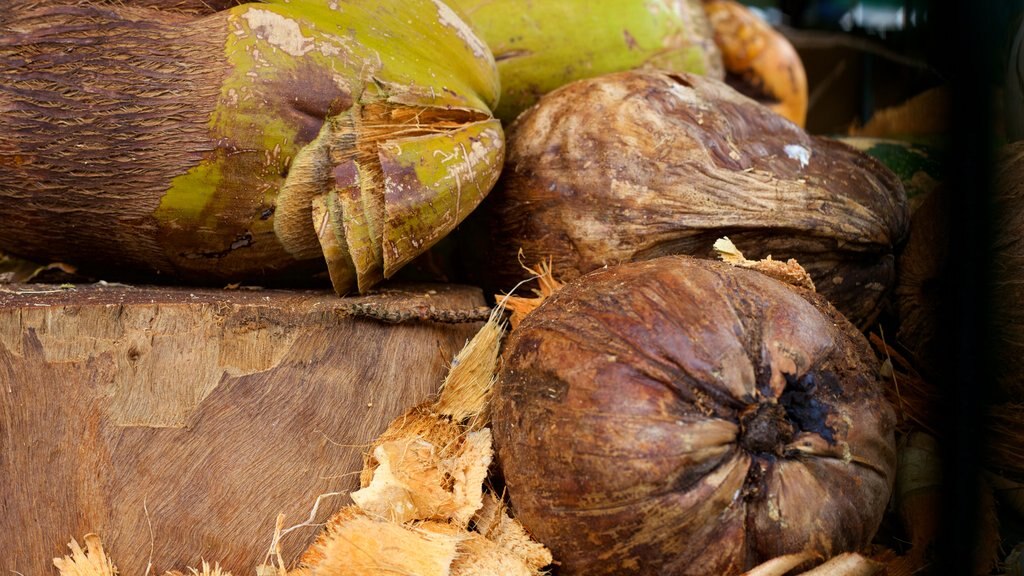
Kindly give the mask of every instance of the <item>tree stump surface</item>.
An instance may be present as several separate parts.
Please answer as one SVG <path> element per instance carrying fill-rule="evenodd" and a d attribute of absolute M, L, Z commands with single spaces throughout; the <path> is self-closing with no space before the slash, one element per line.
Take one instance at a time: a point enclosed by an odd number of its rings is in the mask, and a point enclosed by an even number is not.
<path fill-rule="evenodd" d="M 266 558 L 279 512 L 285 514 L 285 528 L 307 521 L 319 494 L 344 493 L 323 500 L 313 525 L 350 501 L 346 493 L 357 488 L 363 450 L 393 419 L 437 390 L 451 360 L 482 323 L 445 324 L 422 319 L 425 311 L 480 311 L 484 299 L 477 288 L 439 285 L 406 286 L 358 298 L 340 298 L 325 292 L 225 290 L 97 285 L 67 287 L 0 284 L 0 526 L 0 573 L 29 575 L 56 574 L 51 560 L 68 552 L 67 543 L 92 531 L 99 534 L 122 575 L 156 574 L 215 561 L 238 576 L 249 574 Z M 282 541 L 285 561 L 292 561 L 316 535 L 317 525 L 291 531 Z M 363 317 L 368 313 L 397 323 Z"/>

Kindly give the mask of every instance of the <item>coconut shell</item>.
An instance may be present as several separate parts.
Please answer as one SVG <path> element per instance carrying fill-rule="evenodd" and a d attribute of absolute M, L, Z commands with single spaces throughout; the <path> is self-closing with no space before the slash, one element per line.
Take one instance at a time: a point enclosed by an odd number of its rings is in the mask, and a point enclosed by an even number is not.
<path fill-rule="evenodd" d="M 264 3 L 248 3 L 199 17 L 186 13 L 190 2 L 174 2 L 164 11 L 117 2 L 19 3 L 0 25 L 0 171 L 0 218 L 9 224 L 0 231 L 0 249 L 29 260 L 66 262 L 106 278 L 132 276 L 200 283 L 308 281 L 328 270 L 338 292 L 368 289 L 444 237 L 475 207 L 497 179 L 505 150 L 500 123 L 488 111 L 498 98 L 498 75 L 490 51 L 449 7 L 435 0 L 349 0 L 336 3 L 276 0 Z"/>
<path fill-rule="evenodd" d="M 881 301 L 895 284 L 895 250 L 907 233 L 908 214 L 903 187 L 897 178 L 877 161 L 841 143 L 809 135 L 800 128 L 719 81 L 694 75 L 634 70 L 577 82 L 549 94 L 512 125 L 505 175 L 487 203 L 478 227 L 485 228 L 491 241 L 478 267 L 489 288 L 507 290 L 529 275 L 520 264 L 552 260 L 552 268 L 567 280 L 606 265 L 676 253 L 712 258 L 714 240 L 726 235 L 753 260 L 771 255 L 778 260 L 796 259 L 810 274 L 817 289 L 856 325 L 867 325 L 877 315 Z"/>
<path fill-rule="evenodd" d="M 495 390 L 492 420 L 497 453 L 515 516 L 529 532 L 551 549 L 563 575 L 586 574 L 739 574 L 777 556 L 807 551 L 824 558 L 859 549 L 871 541 L 884 514 L 896 473 L 895 418 L 877 379 L 877 362 L 864 337 L 821 297 L 754 272 L 718 262 L 673 256 L 601 269 L 566 285 L 526 318 L 509 340 Z"/>

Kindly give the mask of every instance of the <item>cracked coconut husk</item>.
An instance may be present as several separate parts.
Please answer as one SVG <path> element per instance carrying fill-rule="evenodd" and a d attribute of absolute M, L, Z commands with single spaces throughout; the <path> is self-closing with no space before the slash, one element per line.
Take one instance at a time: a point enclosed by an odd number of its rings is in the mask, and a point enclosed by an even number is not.
<path fill-rule="evenodd" d="M 280 555 L 281 518 L 268 563 L 257 567 L 257 574 L 271 576 L 357 575 L 396 572 L 434 576 L 482 576 L 494 574 L 532 576 L 553 561 L 549 550 L 533 540 L 509 513 L 500 497 L 484 489 L 487 471 L 492 459 L 491 433 L 488 427 L 487 406 L 495 374 L 501 340 L 504 333 L 503 309 L 497 308 L 480 331 L 455 358 L 437 399 L 417 406 L 395 420 L 368 451 L 361 480 L 362 488 L 352 494 L 354 504 L 344 507 L 327 522 L 318 538 L 301 557 L 299 566 L 289 571 Z M 115 576 L 118 572 L 103 550 L 98 535 L 86 536 L 86 552 L 72 540 L 72 555 L 54 561 L 63 576 Z M 203 571 L 171 572 L 168 576 L 195 574 L 206 576 L 230 576 L 204 564 Z"/>
<path fill-rule="evenodd" d="M 363 574 L 367 571 L 399 571 L 426 575 L 481 576 L 494 573 L 531 575 L 552 562 L 550 552 L 533 540 L 482 487 L 492 458 L 491 431 L 485 427 L 488 400 L 495 373 L 504 324 L 498 320 L 503 311 L 497 308 L 489 321 L 456 358 L 437 400 L 413 408 L 405 415 L 396 419 L 374 444 L 366 457 L 360 490 L 351 495 L 355 503 L 331 517 L 320 536 L 301 558 L 302 574 Z M 387 542 L 407 543 L 413 551 L 398 555 L 389 547 L 363 541 Z M 358 558 L 360 571 L 349 572 L 354 558 Z M 399 566 L 395 562 L 413 563 Z"/>

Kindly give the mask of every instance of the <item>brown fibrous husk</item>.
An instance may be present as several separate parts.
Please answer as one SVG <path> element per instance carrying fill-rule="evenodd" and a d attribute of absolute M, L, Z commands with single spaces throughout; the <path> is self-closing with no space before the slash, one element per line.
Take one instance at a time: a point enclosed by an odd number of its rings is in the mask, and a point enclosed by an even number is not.
<path fill-rule="evenodd" d="M 534 542 L 509 514 L 499 498 L 483 489 L 492 454 L 487 408 L 505 324 L 499 320 L 504 311 L 496 308 L 489 321 L 456 357 L 438 398 L 414 408 L 396 420 L 372 446 L 366 457 L 360 490 L 351 495 L 355 504 L 334 515 L 301 560 L 301 574 L 358 574 L 384 571 L 448 576 L 533 575 L 553 560 L 544 545 Z M 409 552 L 400 560 L 409 564 L 395 565 L 395 546 L 408 546 Z M 360 571 L 348 572 L 353 555 L 362 557 Z M 363 539 L 377 543 L 365 547 Z"/>
<path fill-rule="evenodd" d="M 485 285 L 497 291 L 508 290 L 527 276 L 519 263 L 550 259 L 561 280 L 569 281 L 601 267 L 673 254 L 713 257 L 713 242 L 726 234 L 756 260 L 771 255 L 784 262 L 793 257 L 808 271 L 817 289 L 859 328 L 871 325 L 895 284 L 895 252 L 904 240 L 910 220 L 904 190 L 898 178 L 873 158 L 835 141 L 814 136 L 722 83 L 700 76 L 634 70 L 576 82 L 546 95 L 538 104 L 521 115 L 509 130 L 509 151 L 502 179 L 474 217 L 490 238 L 485 261 L 474 266 Z"/>
<path fill-rule="evenodd" d="M 514 330 L 522 322 L 523 318 L 534 310 L 550 296 L 565 284 L 554 277 L 550 258 L 546 261 L 540 262 L 533 267 L 522 266 L 526 271 L 532 274 L 532 278 L 537 280 L 538 288 L 532 289 L 533 297 L 516 296 L 512 293 L 505 295 L 496 295 L 496 299 L 503 304 L 510 313 L 509 320 L 510 328 Z"/>
<path fill-rule="evenodd" d="M 914 364 L 889 343 L 878 333 L 872 333 L 867 336 L 878 353 L 885 361 L 881 375 L 887 398 L 895 409 L 898 417 L 900 430 L 906 433 L 918 428 L 936 436 L 942 428 L 937 421 L 939 404 L 941 396 L 940 391 L 927 379 L 918 372 Z"/>
<path fill-rule="evenodd" d="M 541 305 L 510 335 L 496 389 L 494 412 L 495 441 L 515 517 L 554 552 L 562 574 L 739 574 L 777 556 L 807 551 L 826 557 L 860 549 L 870 541 L 882 520 L 895 472 L 894 417 L 877 380 L 876 360 L 865 339 L 819 295 L 727 263 L 676 256 L 609 267 L 570 282 Z M 802 417 L 824 418 L 821 428 Z"/>

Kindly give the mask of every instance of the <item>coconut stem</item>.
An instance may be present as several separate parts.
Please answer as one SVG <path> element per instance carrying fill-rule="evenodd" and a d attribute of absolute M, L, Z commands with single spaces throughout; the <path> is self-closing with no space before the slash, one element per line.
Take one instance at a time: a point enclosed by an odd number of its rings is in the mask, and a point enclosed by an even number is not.
<path fill-rule="evenodd" d="M 749 452 L 756 454 L 773 454 L 781 457 L 783 448 L 792 438 L 794 433 L 794 427 L 787 417 L 784 407 L 774 402 L 766 402 L 758 405 L 756 409 L 745 414 L 741 419 L 741 446 Z"/>

